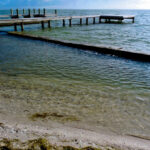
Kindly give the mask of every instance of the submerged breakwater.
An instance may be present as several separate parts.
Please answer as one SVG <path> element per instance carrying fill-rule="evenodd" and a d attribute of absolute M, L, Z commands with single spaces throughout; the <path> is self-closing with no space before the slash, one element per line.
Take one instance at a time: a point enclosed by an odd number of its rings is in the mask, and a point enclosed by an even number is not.
<path fill-rule="evenodd" d="M 130 59 L 135 60 L 143 61 L 146 62 L 150 62 L 150 56 L 149 54 L 139 53 L 129 51 L 125 51 L 120 49 L 109 47 L 96 46 L 87 44 L 84 44 L 72 42 L 64 41 L 53 39 L 48 38 L 46 37 L 30 35 L 31 34 L 26 34 L 14 32 L 9 32 L 10 36 L 11 35 L 17 36 L 24 37 L 32 39 L 39 40 L 52 43 L 59 44 L 64 46 L 68 46 L 73 48 L 77 48 L 81 49 L 88 50 L 104 54 L 108 54 L 121 57 Z"/>

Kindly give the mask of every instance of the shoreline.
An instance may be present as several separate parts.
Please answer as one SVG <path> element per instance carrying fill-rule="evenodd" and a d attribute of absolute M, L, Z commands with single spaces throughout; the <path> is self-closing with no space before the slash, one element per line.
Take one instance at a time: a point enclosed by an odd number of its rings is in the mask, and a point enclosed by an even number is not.
<path fill-rule="evenodd" d="M 50 145 L 58 149 L 63 149 L 67 147 L 73 148 L 76 149 L 85 149 L 87 148 L 103 150 L 149 150 L 150 144 L 150 140 L 141 138 L 140 137 L 136 137 L 124 135 L 118 135 L 114 133 L 109 134 L 107 133 L 102 132 L 104 131 L 97 132 L 90 130 L 77 127 L 77 128 L 60 124 L 55 123 L 53 122 L 51 126 L 52 127 L 46 127 L 30 124 L 18 124 L 14 123 L 10 124 L 1 123 L 0 126 L 0 148 L 4 145 L 4 141 L 6 141 L 12 144 L 15 148 L 15 145 L 20 145 L 19 148 L 23 150 L 23 145 L 28 145 L 28 143 L 35 141 L 40 141 L 41 144 L 41 140 L 47 141 L 46 142 Z"/>
<path fill-rule="evenodd" d="M 32 35 L 24 34 L 17 32 L 8 32 L 9 35 L 17 36 L 25 38 L 28 38 L 34 40 L 38 40 L 47 42 L 56 44 L 60 44 L 61 45 L 70 47 L 75 48 L 81 49 L 87 51 L 91 51 L 103 54 L 106 54 L 119 57 L 122 58 L 138 61 L 145 62 L 150 62 L 150 55 L 145 53 L 141 53 L 128 51 L 122 50 L 118 48 L 107 47 L 101 46 L 97 46 L 88 44 L 84 44 L 72 42 L 60 40 L 53 39 L 45 37 L 40 36 L 36 36 Z"/>

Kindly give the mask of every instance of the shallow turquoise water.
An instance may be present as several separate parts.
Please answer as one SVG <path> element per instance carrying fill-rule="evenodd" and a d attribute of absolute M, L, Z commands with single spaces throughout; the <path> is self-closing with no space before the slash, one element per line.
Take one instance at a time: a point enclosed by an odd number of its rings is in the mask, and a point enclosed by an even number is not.
<path fill-rule="evenodd" d="M 51 118 L 59 122 L 74 121 L 80 123 L 85 123 L 90 125 L 93 127 L 102 127 L 120 134 L 130 134 L 148 136 L 150 135 L 150 109 L 149 111 L 150 103 L 150 63 L 144 63 L 123 59 L 116 57 L 94 53 L 57 45 L 44 42 L 37 41 L 5 35 L 1 35 L 0 38 L 0 98 L 0 104 L 1 114 L 4 114 L 8 116 L 19 118 L 27 117 L 37 112 L 42 112 L 63 114 L 65 116 L 70 116 L 69 118 L 63 120 L 56 118 Z"/>
<path fill-rule="evenodd" d="M 0 117 L 1 114 L 19 119 L 24 117 L 27 118 L 31 115 L 37 112 L 41 112 L 62 114 L 69 117 L 64 119 L 50 118 L 56 121 L 65 122 L 73 121 L 79 123 L 88 124 L 94 127 L 102 127 L 120 134 L 126 134 L 141 135 L 149 137 L 150 133 L 150 64 L 129 60 L 107 55 L 103 55 L 95 53 L 53 44 L 49 43 L 10 36 L 6 34 L 0 34 Z M 46 36 L 58 39 L 68 40 L 77 42 L 103 45 L 120 47 L 134 51 L 149 53 L 149 36 L 150 38 L 149 26 L 150 18 L 149 20 L 150 11 L 135 11 L 130 10 L 126 11 L 114 10 L 110 11 L 106 10 L 101 11 L 97 10 L 86 11 L 60 10 L 59 14 L 63 15 L 96 14 L 125 14 L 136 15 L 136 23 L 134 24 L 127 23 L 121 24 L 100 24 L 85 26 L 61 27 L 61 22 L 55 22 L 56 28 L 41 30 L 39 25 L 28 27 L 25 28 L 27 33 L 35 35 Z M 7 28 L 7 30 L 12 30 L 11 28 Z M 48 123 L 48 119 L 44 122 Z"/>
<path fill-rule="evenodd" d="M 99 45 L 111 47 L 117 47 L 130 51 L 134 51 L 139 52 L 146 53 L 150 54 L 150 43 L 149 39 L 150 35 L 150 30 L 149 26 L 150 22 L 150 10 L 58 10 L 58 15 L 61 16 L 69 16 L 90 15 L 103 15 L 107 14 L 118 15 L 134 15 L 135 17 L 135 22 L 133 25 L 131 20 L 127 21 L 123 21 L 123 24 L 105 24 L 87 25 L 79 26 L 68 27 L 68 21 L 66 22 L 67 26 L 63 28 L 62 25 L 62 21 L 53 21 L 52 26 L 54 27 L 50 30 L 46 29 L 45 30 L 41 30 L 41 25 L 29 26 L 25 26 L 25 31 L 26 31 L 30 30 L 29 34 L 31 34 L 50 37 L 50 38 L 54 38 L 63 40 L 67 40 L 76 42 L 85 43 L 96 45 Z M 81 20 L 77 19 L 73 21 L 73 24 L 79 24 Z M 7 13 L 9 13 L 9 11 L 0 11 L 0 14 Z M 47 10 L 47 13 L 54 13 L 54 11 L 52 10 Z M 93 20 L 91 19 L 88 21 L 92 24 Z M 11 30 L 14 28 L 7 28 L 7 30 Z M 83 24 L 85 24 L 85 20 L 83 20 Z M 98 17 L 96 21 L 98 24 Z"/>

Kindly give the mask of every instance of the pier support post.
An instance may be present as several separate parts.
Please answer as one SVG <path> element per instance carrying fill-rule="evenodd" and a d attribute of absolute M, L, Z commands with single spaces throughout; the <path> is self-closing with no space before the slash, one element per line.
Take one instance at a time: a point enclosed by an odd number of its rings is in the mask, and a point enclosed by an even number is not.
<path fill-rule="evenodd" d="M 132 21 L 133 24 L 135 22 L 135 18 L 133 18 Z"/>
<path fill-rule="evenodd" d="M 95 20 L 97 19 L 94 17 L 93 18 L 93 24 L 97 23 L 96 22 Z"/>
<path fill-rule="evenodd" d="M 48 24 L 48 28 L 51 28 L 51 21 L 49 19 Z"/>
<path fill-rule="evenodd" d="M 14 24 L 14 31 L 17 31 L 17 24 Z"/>
<path fill-rule="evenodd" d="M 82 25 L 82 18 L 80 18 L 80 25 Z"/>
<path fill-rule="evenodd" d="M 55 14 L 57 17 L 57 10 L 55 8 Z"/>
<path fill-rule="evenodd" d="M 65 19 L 63 19 L 63 27 L 65 27 Z"/>
<path fill-rule="evenodd" d="M 38 10 L 38 14 L 40 15 L 40 7 Z"/>
<path fill-rule="evenodd" d="M 44 21 L 41 21 L 41 22 L 42 29 L 46 28 L 44 26 Z"/>
<path fill-rule="evenodd" d="M 46 9 L 44 7 L 43 11 L 43 15 L 46 16 Z"/>
<path fill-rule="evenodd" d="M 10 15 L 13 15 L 13 9 L 10 9 Z"/>
<path fill-rule="evenodd" d="M 88 18 L 86 18 L 86 25 L 88 25 Z"/>
<path fill-rule="evenodd" d="M 121 19 L 119 23 L 122 23 L 122 21 Z"/>
<path fill-rule="evenodd" d="M 35 16 L 36 11 L 37 10 L 33 9 L 33 13 Z"/>
<path fill-rule="evenodd" d="M 17 19 L 19 16 L 19 11 L 20 10 L 16 9 Z"/>
<path fill-rule="evenodd" d="M 28 15 L 31 16 L 31 11 L 32 10 L 28 9 Z"/>
<path fill-rule="evenodd" d="M 99 16 L 99 23 L 101 23 L 101 16 Z"/>
<path fill-rule="evenodd" d="M 72 19 L 69 19 L 69 25 L 71 28 L 72 24 Z"/>
<path fill-rule="evenodd" d="M 23 9 L 23 16 L 25 13 L 25 9 Z"/>
<path fill-rule="evenodd" d="M 24 31 L 24 26 L 22 22 L 21 25 L 21 31 Z"/>

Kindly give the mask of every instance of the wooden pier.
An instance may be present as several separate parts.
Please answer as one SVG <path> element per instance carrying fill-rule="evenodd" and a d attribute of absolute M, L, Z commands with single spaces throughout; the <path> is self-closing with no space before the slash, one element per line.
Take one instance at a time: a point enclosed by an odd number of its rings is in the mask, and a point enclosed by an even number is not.
<path fill-rule="evenodd" d="M 126 19 L 128 19 L 132 20 L 132 23 L 134 23 L 134 16 L 123 16 L 105 15 L 100 15 L 82 16 L 57 16 L 57 10 L 55 10 L 55 14 L 54 16 L 50 16 L 46 15 L 46 9 L 43 9 L 42 15 L 40 9 L 38 9 L 38 14 L 34 8 L 32 12 L 34 14 L 31 14 L 31 10 L 29 9 L 28 8 L 27 12 L 23 9 L 22 14 L 19 14 L 19 10 L 17 8 L 15 15 L 13 14 L 13 10 L 9 11 L 11 12 L 10 16 L 7 15 L 8 18 L 9 17 L 11 18 L 9 19 L 0 19 L 0 27 L 14 26 L 14 30 L 17 31 L 17 26 L 20 26 L 22 32 L 24 29 L 24 25 L 35 24 L 41 24 L 42 29 L 46 28 L 45 27 L 45 24 L 47 24 L 47 27 L 50 28 L 51 28 L 51 22 L 54 21 L 62 21 L 62 26 L 66 26 L 66 21 L 70 22 L 69 23 L 69 26 L 71 26 L 73 25 L 72 20 L 75 19 L 79 19 L 79 24 L 81 25 L 83 24 L 83 20 L 85 20 L 85 24 L 87 25 L 90 23 L 89 20 L 93 19 L 92 24 L 101 23 L 111 23 L 112 21 L 116 21 L 121 22 Z M 3 16 L 7 17 L 5 15 Z M 0 17 L 2 17 L 1 15 Z"/>
<path fill-rule="evenodd" d="M 103 15 L 101 16 L 100 17 L 100 22 L 101 24 L 102 20 L 105 20 L 106 23 L 110 23 L 112 20 L 116 20 L 120 22 L 121 22 L 125 19 L 131 19 L 133 24 L 134 22 L 135 17 L 133 16 L 117 16 L 107 15 Z"/>

